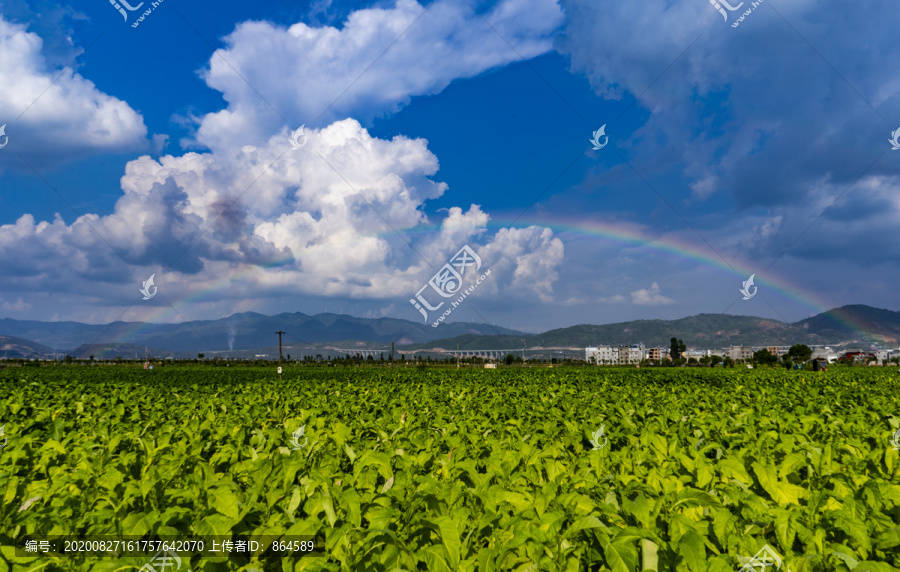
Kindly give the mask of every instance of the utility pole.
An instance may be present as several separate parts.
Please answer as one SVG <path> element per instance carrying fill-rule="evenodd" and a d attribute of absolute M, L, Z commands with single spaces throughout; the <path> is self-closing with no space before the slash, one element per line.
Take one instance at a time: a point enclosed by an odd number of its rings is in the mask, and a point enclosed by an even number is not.
<path fill-rule="evenodd" d="M 457 367 L 459 370 L 460 364 L 459 359 L 459 343 L 457 346 Z"/>
<path fill-rule="evenodd" d="M 279 380 L 282 380 L 282 334 L 287 333 L 283 331 L 278 331 L 274 333 L 279 335 L 279 366 L 278 370 L 279 376 Z"/>
<path fill-rule="evenodd" d="M 393 370 L 394 364 L 394 343 L 392 340 L 391 357 L 391 367 Z"/>

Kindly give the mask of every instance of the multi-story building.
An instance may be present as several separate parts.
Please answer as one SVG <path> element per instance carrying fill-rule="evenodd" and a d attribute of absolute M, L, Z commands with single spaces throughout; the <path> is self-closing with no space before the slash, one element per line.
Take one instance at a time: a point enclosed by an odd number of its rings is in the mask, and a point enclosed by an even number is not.
<path fill-rule="evenodd" d="M 644 356 L 644 351 L 643 344 L 634 344 L 630 346 L 618 346 L 618 352 L 616 363 L 619 365 L 639 364 L 642 360 Z"/>
<path fill-rule="evenodd" d="M 594 363 L 598 365 L 620 365 L 639 364 L 644 358 L 644 349 L 642 343 L 629 346 L 602 346 L 585 348 L 585 360 L 590 363 Z"/>
<path fill-rule="evenodd" d="M 687 359 L 694 358 L 698 360 L 703 357 L 707 357 L 711 356 L 711 350 L 685 350 L 683 357 Z"/>
<path fill-rule="evenodd" d="M 735 361 L 740 360 L 748 360 L 752 359 L 753 352 L 751 347 L 743 346 L 731 346 L 727 354 L 730 357 Z"/>
<path fill-rule="evenodd" d="M 654 348 L 648 348 L 645 353 L 647 359 L 653 361 L 661 361 L 665 359 L 669 359 L 669 351 L 667 348 L 658 347 Z"/>
<path fill-rule="evenodd" d="M 588 363 L 594 363 L 598 365 L 611 364 L 615 364 L 618 353 L 617 348 L 606 346 L 601 346 L 599 347 L 588 347 L 585 351 L 585 358 Z"/>

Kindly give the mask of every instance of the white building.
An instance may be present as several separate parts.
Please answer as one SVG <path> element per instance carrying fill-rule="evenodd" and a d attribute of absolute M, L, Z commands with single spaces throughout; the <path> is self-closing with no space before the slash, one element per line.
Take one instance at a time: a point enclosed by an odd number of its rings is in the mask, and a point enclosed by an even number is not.
<path fill-rule="evenodd" d="M 625 346 L 618 346 L 618 352 L 616 363 L 619 365 L 628 365 L 639 364 L 642 360 L 644 356 L 644 351 L 643 344 L 635 344 L 637 345 Z"/>
<path fill-rule="evenodd" d="M 644 358 L 644 349 L 643 344 L 634 344 L 629 346 L 609 346 L 589 347 L 585 348 L 585 360 L 589 363 L 593 363 L 599 365 L 635 365 L 640 363 Z"/>
<path fill-rule="evenodd" d="M 739 360 L 748 360 L 752 359 L 753 352 L 751 347 L 743 346 L 731 346 L 729 350 L 727 355 L 736 361 Z"/>
<path fill-rule="evenodd" d="M 619 349 L 607 346 L 601 346 L 599 347 L 588 347 L 585 351 L 585 358 L 588 363 L 593 363 L 599 365 L 616 363 Z"/>
<path fill-rule="evenodd" d="M 703 357 L 710 357 L 712 354 L 711 350 L 686 350 L 683 356 L 687 359 L 692 358 L 692 357 L 698 360 Z"/>
<path fill-rule="evenodd" d="M 825 359 L 829 363 L 835 363 L 838 359 L 838 355 L 829 347 L 822 348 L 818 348 L 813 351 L 811 358 L 812 360 L 819 359 Z"/>

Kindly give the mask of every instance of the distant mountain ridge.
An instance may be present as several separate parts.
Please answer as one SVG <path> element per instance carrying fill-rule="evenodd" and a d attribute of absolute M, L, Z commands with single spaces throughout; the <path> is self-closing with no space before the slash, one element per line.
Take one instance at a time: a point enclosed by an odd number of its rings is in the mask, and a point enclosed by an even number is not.
<path fill-rule="evenodd" d="M 54 349 L 32 341 L 27 339 L 11 336 L 0 335 L 0 357 L 11 359 L 19 359 L 51 355 L 54 353 Z"/>
<path fill-rule="evenodd" d="M 216 320 L 196 321 L 174 324 L 115 323 L 94 325 L 71 322 L 46 322 L 0 319 L 0 358 L 5 347 L 9 357 L 36 357 L 68 352 L 77 357 L 87 357 L 89 352 L 104 355 L 141 356 L 146 346 L 157 354 L 167 352 L 182 356 L 204 352 L 210 356 L 232 351 L 237 355 L 242 352 L 277 353 L 277 330 L 285 330 L 284 345 L 293 347 L 294 355 L 311 353 L 312 348 L 388 348 L 393 341 L 400 350 L 443 348 L 521 350 L 524 345 L 530 348 L 580 348 L 599 345 L 623 345 L 641 342 L 647 347 L 668 346 L 671 337 L 679 338 L 692 348 L 718 349 L 732 345 L 792 345 L 800 342 L 808 345 L 877 344 L 896 348 L 900 343 L 900 312 L 850 304 L 792 324 L 764 318 L 721 314 L 701 314 L 674 320 L 642 320 L 600 325 L 585 324 L 551 330 L 540 334 L 529 334 L 487 324 L 446 323 L 437 328 L 406 320 L 390 318 L 372 319 L 326 313 L 310 316 L 300 313 L 287 313 L 271 316 L 248 312 Z"/>
<path fill-rule="evenodd" d="M 351 340 L 383 344 L 394 342 L 398 344 L 423 343 L 448 335 L 479 334 L 522 334 L 516 331 L 497 326 L 461 322 L 442 324 L 438 329 L 428 325 L 395 318 L 364 318 L 326 313 L 310 316 L 300 313 L 287 313 L 271 316 L 250 312 L 246 312 L 215 320 L 192 321 L 176 324 L 149 324 L 138 322 L 118 322 L 94 325 L 75 322 L 47 322 L 0 319 L 0 334 L 30 340 L 39 345 L 65 352 L 87 345 L 130 344 L 183 352 L 206 352 L 218 350 L 247 350 L 269 347 L 277 343 L 276 331 L 286 331 L 285 343 L 314 345 L 342 340 Z M 127 348 L 127 352 L 132 353 L 134 348 Z"/>
<path fill-rule="evenodd" d="M 674 320 L 640 320 L 602 325 L 580 325 L 551 330 L 540 334 L 512 336 L 486 336 L 466 335 L 447 338 L 413 346 L 415 349 L 438 346 L 448 349 L 470 350 L 487 349 L 521 349 L 526 336 L 528 348 L 579 348 L 602 345 L 625 345 L 644 342 L 645 347 L 668 347 L 672 336 L 682 340 L 690 348 L 718 349 L 734 345 L 759 346 L 805 344 L 809 345 L 876 344 L 897 347 L 900 342 L 900 312 L 860 305 L 848 305 L 792 324 L 764 318 L 721 314 L 701 314 Z M 847 323 L 860 325 L 866 333 L 859 335 Z"/>

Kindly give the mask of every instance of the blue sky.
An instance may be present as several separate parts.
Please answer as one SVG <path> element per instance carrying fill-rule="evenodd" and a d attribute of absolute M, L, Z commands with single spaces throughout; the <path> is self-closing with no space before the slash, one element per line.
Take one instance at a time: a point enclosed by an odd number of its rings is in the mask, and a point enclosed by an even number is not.
<path fill-rule="evenodd" d="M 860 303 L 897 310 L 900 156 L 888 141 L 900 125 L 900 55 L 890 23 L 900 10 L 886 1 L 860 5 L 769 0 L 722 15 L 707 2 L 598 3 L 579 0 L 509 0 L 475 5 L 456 0 L 367 3 L 225 2 L 200 5 L 169 0 L 122 15 L 107 1 L 72 4 L 0 1 L 0 122 L 9 138 L 0 158 L 0 318 L 83 321 L 216 319 L 237 312 L 333 312 L 423 320 L 409 300 L 466 244 L 492 273 L 446 320 L 483 321 L 532 332 L 571 325 L 725 312 L 794 321 L 843 304 Z M 588 139 L 603 124 L 609 144 L 594 151 Z M 157 294 L 145 301 L 138 289 L 153 274 Z M 739 288 L 753 273 L 757 294 L 745 301 Z M 294 150 L 288 137 L 303 124 L 305 145 Z M 423 295 L 432 304 L 451 300 L 428 288 Z"/>

